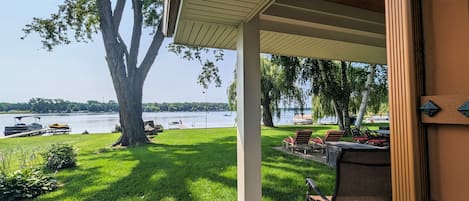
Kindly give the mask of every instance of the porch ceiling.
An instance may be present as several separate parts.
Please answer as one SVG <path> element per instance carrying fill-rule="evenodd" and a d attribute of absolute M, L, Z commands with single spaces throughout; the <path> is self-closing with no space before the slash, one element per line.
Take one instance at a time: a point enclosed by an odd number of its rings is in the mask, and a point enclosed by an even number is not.
<path fill-rule="evenodd" d="M 386 64 L 385 31 L 385 20 L 384 13 L 376 9 L 376 4 L 369 4 L 374 7 L 367 8 L 366 0 L 360 0 L 360 8 L 351 6 L 350 0 L 348 4 L 344 4 L 339 1 L 322 0 L 188 0 L 166 0 L 165 30 L 167 36 L 174 36 L 174 42 L 180 44 L 228 49 L 236 49 L 237 27 L 241 22 L 247 21 L 260 12 L 261 46 L 261 52 L 284 55 L 355 61 Z"/>

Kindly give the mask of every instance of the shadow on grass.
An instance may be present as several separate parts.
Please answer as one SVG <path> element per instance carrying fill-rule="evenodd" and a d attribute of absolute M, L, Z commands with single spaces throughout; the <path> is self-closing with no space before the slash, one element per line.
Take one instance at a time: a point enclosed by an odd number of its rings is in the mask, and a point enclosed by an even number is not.
<path fill-rule="evenodd" d="M 262 152 L 263 154 L 262 159 L 264 176 L 263 179 L 263 195 L 268 196 L 275 195 L 272 200 L 304 200 L 304 195 L 306 191 L 305 180 L 306 177 L 313 178 L 317 183 L 322 191 L 327 194 L 332 194 L 335 182 L 335 170 L 323 164 L 313 161 L 300 158 L 296 156 L 272 149 L 273 146 L 280 146 L 283 139 L 283 136 L 262 136 Z"/>
<path fill-rule="evenodd" d="M 213 189 L 213 193 L 223 195 L 229 191 L 236 196 L 236 179 L 226 177 L 221 175 L 224 171 L 236 166 L 236 137 L 232 136 L 215 140 L 209 143 L 202 143 L 194 145 L 177 145 L 153 144 L 141 147 L 118 150 L 112 150 L 106 153 L 85 155 L 81 163 L 90 164 L 97 160 L 123 162 L 136 162 L 135 166 L 131 167 L 130 173 L 123 177 L 118 175 L 115 181 L 105 181 L 98 176 L 103 175 L 101 168 L 89 168 L 81 167 L 67 171 L 64 175 L 58 178 L 65 185 L 60 194 L 52 195 L 52 197 L 47 196 L 40 200 L 63 200 L 72 197 L 87 201 L 122 200 L 203 200 L 201 195 L 193 195 L 192 192 L 202 192 L 198 190 L 194 191 L 192 183 L 197 182 L 208 182 L 222 185 L 225 189 Z M 105 187 L 96 189 L 86 190 L 87 187 L 96 185 Z M 106 173 L 107 176 L 114 173 Z M 110 185 L 102 185 L 103 182 Z M 206 188 L 203 192 L 209 192 Z"/>
<path fill-rule="evenodd" d="M 99 153 L 93 153 L 81 154 L 80 167 L 62 172 L 58 178 L 64 185 L 59 191 L 38 199 L 47 201 L 64 200 L 104 201 L 109 200 L 162 200 L 167 201 L 178 200 L 236 200 L 237 195 L 236 168 L 236 135 L 216 138 L 208 142 L 193 144 L 178 144 L 174 145 L 162 144 L 152 144 L 140 147 L 114 150 L 110 149 Z M 279 135 L 262 136 L 262 144 L 263 198 L 269 200 L 303 200 L 305 191 L 304 178 L 309 177 L 318 178 L 325 175 L 327 185 L 333 176 L 332 171 L 320 164 L 290 156 L 272 149 L 272 145 L 278 146 L 284 137 L 283 132 L 295 131 L 299 127 L 281 127 L 273 129 L 281 131 Z M 317 129 L 316 125 L 313 129 Z"/>

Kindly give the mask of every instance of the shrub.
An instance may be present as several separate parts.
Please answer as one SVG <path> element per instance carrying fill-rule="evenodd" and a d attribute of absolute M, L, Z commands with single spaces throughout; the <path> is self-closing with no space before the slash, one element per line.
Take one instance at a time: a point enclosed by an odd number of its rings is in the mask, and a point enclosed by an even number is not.
<path fill-rule="evenodd" d="M 58 186 L 56 180 L 40 171 L 39 169 L 26 168 L 24 169 L 20 169 L 8 175 L 0 170 L 0 200 L 5 201 L 12 201 L 17 200 L 30 199 L 38 196 L 45 193 L 55 190 Z"/>
<path fill-rule="evenodd" d="M 65 168 L 74 167 L 76 164 L 76 155 L 73 149 L 73 145 L 63 144 L 53 144 L 50 149 L 45 152 L 41 154 L 44 158 L 46 167 L 52 170 L 57 170 Z"/>

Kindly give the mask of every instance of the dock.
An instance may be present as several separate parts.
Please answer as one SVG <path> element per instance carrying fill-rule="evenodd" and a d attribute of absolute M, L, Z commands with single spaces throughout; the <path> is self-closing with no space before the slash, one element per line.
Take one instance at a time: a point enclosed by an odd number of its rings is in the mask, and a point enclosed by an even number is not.
<path fill-rule="evenodd" d="M 18 137 L 35 136 L 45 134 L 49 134 L 47 133 L 54 134 L 60 133 L 65 134 L 67 133 L 71 130 L 67 129 L 56 129 L 48 128 L 44 128 L 42 129 L 36 130 L 19 133 L 14 134 L 0 137 L 1 138 L 11 138 Z"/>

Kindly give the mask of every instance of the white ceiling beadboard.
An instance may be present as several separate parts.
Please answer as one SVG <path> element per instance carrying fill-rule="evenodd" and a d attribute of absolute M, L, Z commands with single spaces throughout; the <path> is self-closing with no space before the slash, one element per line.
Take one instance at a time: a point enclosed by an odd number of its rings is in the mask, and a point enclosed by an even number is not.
<path fill-rule="evenodd" d="M 250 19 L 260 11 L 271 0 L 183 0 L 179 11 L 180 15 L 178 19 L 174 40 L 175 43 L 185 44 L 208 47 L 230 49 L 234 49 L 235 45 L 237 30 L 237 26 L 241 23 Z"/>
<path fill-rule="evenodd" d="M 377 12 L 322 0 L 192 0 L 182 0 L 177 21 L 174 42 L 180 44 L 227 49 L 236 49 L 237 26 L 243 22 L 248 21 L 259 12 L 260 22 L 261 52 L 292 56 L 296 56 L 353 61 L 386 64 L 386 50 L 385 21 L 384 13 Z"/>

